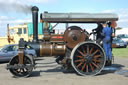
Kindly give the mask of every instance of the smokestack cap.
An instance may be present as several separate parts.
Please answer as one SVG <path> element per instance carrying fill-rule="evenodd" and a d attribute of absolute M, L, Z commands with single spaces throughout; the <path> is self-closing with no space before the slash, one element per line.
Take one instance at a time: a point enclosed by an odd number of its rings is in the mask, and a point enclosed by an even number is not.
<path fill-rule="evenodd" d="M 39 8 L 36 6 L 34 6 L 30 9 L 33 11 L 39 11 Z"/>

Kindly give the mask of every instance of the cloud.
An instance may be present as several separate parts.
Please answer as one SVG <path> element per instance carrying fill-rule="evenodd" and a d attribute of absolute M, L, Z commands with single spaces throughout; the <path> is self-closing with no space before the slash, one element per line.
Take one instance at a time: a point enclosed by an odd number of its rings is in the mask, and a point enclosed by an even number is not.
<path fill-rule="evenodd" d="M 0 30 L 2 29 L 4 30 L 0 31 L 0 35 L 5 35 L 6 30 L 8 22 L 10 25 L 14 25 L 30 22 L 32 22 L 31 17 L 31 15 L 27 16 L 26 14 L 31 14 L 31 9 L 32 5 L 39 5 L 48 4 L 52 3 L 52 5 L 54 1 L 54 3 L 59 0 L 0 0 Z M 26 17 L 28 18 L 23 18 Z M 3 31 L 5 32 L 2 32 Z"/>
<path fill-rule="evenodd" d="M 0 16 L 0 21 L 4 20 L 8 20 L 9 18 L 6 16 Z"/>
<path fill-rule="evenodd" d="M 44 4 L 49 3 L 57 0 L 8 0 L 9 3 L 16 3 L 29 4 L 33 3 Z M 0 0 L 0 2 L 3 2 L 3 0 Z M 5 0 L 5 2 L 6 2 L 6 1 Z"/>
<path fill-rule="evenodd" d="M 11 25 L 9 26 L 14 26 L 20 24 L 31 22 L 33 21 L 29 18 L 22 19 L 18 19 L 14 17 L 2 16 L 0 16 L 0 28 L 1 32 L 0 30 L 0 36 L 4 36 L 7 30 L 7 24 Z M 2 29 L 2 30 L 1 31 L 1 29 Z"/>
<path fill-rule="evenodd" d="M 48 3 L 52 0 L 25 0 L 26 2 L 35 3 Z"/>
<path fill-rule="evenodd" d="M 119 17 L 118 23 L 117 21 L 119 27 L 121 27 L 128 28 L 128 8 L 123 9 L 122 7 L 122 9 L 118 9 L 106 10 L 102 11 L 105 13 L 116 13 Z"/>
<path fill-rule="evenodd" d="M 30 19 L 15 19 L 17 20 L 13 20 L 7 21 L 11 24 L 19 24 L 31 22 L 33 21 Z"/>
<path fill-rule="evenodd" d="M 9 23 L 9 24 L 13 24 L 13 25 L 25 23 L 32 22 L 32 19 L 27 19 L 29 18 L 23 19 L 17 19 L 13 17 L 4 16 L 0 16 L 0 25 L 2 26 Z"/>
<path fill-rule="evenodd" d="M 49 4 L 58 1 L 56 0 L 10 0 L 6 1 L 4 0 L 0 0 L 0 13 L 11 13 L 9 12 L 13 13 L 11 12 L 19 13 L 23 13 L 27 14 L 31 13 L 31 9 L 32 5 L 37 5 L 41 4 L 41 5 L 45 4 Z"/>
<path fill-rule="evenodd" d="M 4 14 L 9 13 L 15 12 L 18 13 L 25 13 L 26 14 L 31 13 L 31 7 L 33 6 L 25 4 L 18 2 L 19 1 L 14 2 L 14 0 L 9 0 L 8 2 L 0 0 L 0 12 L 2 13 L 6 13 Z"/>

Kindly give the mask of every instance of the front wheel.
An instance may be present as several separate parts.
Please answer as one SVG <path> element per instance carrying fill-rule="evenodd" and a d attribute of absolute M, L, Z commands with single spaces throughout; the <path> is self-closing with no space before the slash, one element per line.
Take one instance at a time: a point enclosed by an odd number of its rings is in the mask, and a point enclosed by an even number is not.
<path fill-rule="evenodd" d="M 104 67 L 106 60 L 106 59 L 103 49 L 98 44 L 91 42 L 84 42 L 82 43 L 81 43 L 77 45 L 76 45 L 71 54 L 71 60 L 72 60 L 71 62 L 73 67 L 78 74 L 83 76 L 90 75 L 95 75 L 101 72 L 101 71 Z"/>
<path fill-rule="evenodd" d="M 9 63 L 8 67 L 10 72 L 16 77 L 26 77 L 30 76 L 31 73 L 33 69 L 34 64 L 33 61 L 32 57 L 29 55 L 25 55 L 23 58 L 23 64 L 19 64 L 19 61 L 18 56 L 13 57 Z"/>

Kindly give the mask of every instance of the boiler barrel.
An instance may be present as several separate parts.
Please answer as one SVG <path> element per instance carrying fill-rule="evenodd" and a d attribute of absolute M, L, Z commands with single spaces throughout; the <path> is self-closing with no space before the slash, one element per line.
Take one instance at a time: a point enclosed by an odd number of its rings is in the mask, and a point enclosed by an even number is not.
<path fill-rule="evenodd" d="M 40 56 L 57 56 L 55 55 L 59 56 L 60 54 L 60 56 L 65 54 L 66 49 L 66 45 L 62 44 L 57 44 L 45 43 L 41 43 L 40 46 Z"/>

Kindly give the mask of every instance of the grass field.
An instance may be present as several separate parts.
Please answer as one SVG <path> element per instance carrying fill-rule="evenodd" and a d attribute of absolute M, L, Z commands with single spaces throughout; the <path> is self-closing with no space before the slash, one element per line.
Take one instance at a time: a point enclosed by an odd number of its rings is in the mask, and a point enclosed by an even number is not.
<path fill-rule="evenodd" d="M 121 57 L 128 58 L 128 45 L 127 48 L 113 48 L 112 52 L 115 57 Z"/>

